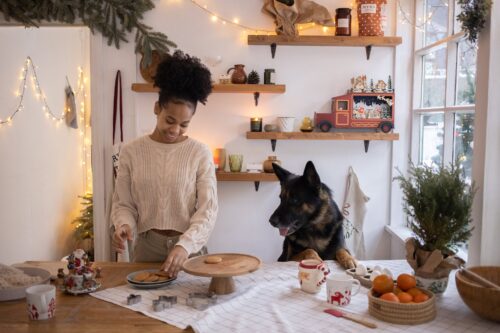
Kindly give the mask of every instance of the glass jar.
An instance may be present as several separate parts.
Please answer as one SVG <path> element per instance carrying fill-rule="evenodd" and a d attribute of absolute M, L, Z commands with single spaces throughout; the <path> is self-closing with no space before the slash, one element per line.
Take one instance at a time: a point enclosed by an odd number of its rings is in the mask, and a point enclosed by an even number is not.
<path fill-rule="evenodd" d="M 336 26 L 335 35 L 338 36 L 351 36 L 351 9 L 349 8 L 337 8 L 336 11 L 335 22 L 336 20 Z"/>

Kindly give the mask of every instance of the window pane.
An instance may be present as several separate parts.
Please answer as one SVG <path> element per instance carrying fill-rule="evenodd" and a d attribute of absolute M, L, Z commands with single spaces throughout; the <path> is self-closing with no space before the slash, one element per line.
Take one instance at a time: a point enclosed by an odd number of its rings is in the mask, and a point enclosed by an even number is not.
<path fill-rule="evenodd" d="M 447 0 L 426 0 L 425 3 L 425 17 L 421 19 L 425 20 L 425 45 L 429 45 L 447 36 L 448 18 L 448 7 Z"/>
<path fill-rule="evenodd" d="M 453 33 L 455 34 L 460 32 L 462 30 L 460 22 L 457 20 L 457 16 L 463 11 L 461 5 L 459 5 L 457 0 L 455 0 L 454 3 L 454 16 L 452 17 L 456 18 L 454 20 L 454 29 Z"/>
<path fill-rule="evenodd" d="M 472 174 L 471 174 L 473 151 L 474 118 L 474 113 L 455 113 L 455 121 L 454 144 L 454 161 L 457 161 L 463 170 L 465 179 L 470 185 Z"/>
<path fill-rule="evenodd" d="M 476 74 L 476 54 L 477 56 L 476 48 L 467 41 L 462 41 L 458 44 L 457 67 L 457 75 L 456 90 L 455 105 L 468 105 L 475 104 L 475 94 L 476 86 L 475 88 Z"/>
<path fill-rule="evenodd" d="M 423 56 L 423 76 L 422 99 L 422 107 L 437 107 L 444 106 L 445 98 L 446 70 L 446 48 L 443 48 Z"/>
<path fill-rule="evenodd" d="M 444 128 L 444 113 L 437 113 L 435 114 L 426 114 L 420 116 L 420 149 L 419 164 L 431 165 L 434 163 L 438 165 L 441 165 L 443 161 L 443 150 Z"/>

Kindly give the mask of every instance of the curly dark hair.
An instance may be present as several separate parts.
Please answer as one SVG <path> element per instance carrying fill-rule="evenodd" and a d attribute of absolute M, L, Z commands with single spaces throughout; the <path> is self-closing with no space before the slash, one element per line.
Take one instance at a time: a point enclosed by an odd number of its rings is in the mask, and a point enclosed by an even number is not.
<path fill-rule="evenodd" d="M 159 96 L 159 104 L 163 106 L 173 99 L 185 100 L 194 104 L 195 109 L 198 101 L 205 105 L 207 97 L 212 91 L 211 74 L 207 67 L 201 63 L 199 59 L 186 54 L 179 50 L 176 50 L 173 55 L 167 55 L 163 61 L 158 65 L 154 81 L 154 85 L 160 89 Z"/>

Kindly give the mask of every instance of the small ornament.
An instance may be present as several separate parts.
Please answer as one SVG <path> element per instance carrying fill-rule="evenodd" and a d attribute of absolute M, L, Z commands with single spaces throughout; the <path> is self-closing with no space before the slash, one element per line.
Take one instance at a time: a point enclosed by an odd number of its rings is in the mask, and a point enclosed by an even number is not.
<path fill-rule="evenodd" d="M 249 73 L 247 83 L 250 84 L 259 84 L 260 80 L 260 78 L 258 74 L 255 70 L 253 70 Z"/>
<path fill-rule="evenodd" d="M 377 85 L 376 83 L 374 92 L 379 93 L 385 92 L 386 90 L 387 84 L 382 80 L 378 80 Z"/>
<path fill-rule="evenodd" d="M 374 90 L 374 83 L 372 78 L 370 81 L 370 92 L 373 92 Z"/>
<path fill-rule="evenodd" d="M 312 132 L 313 130 L 312 121 L 310 117 L 304 117 L 304 118 L 302 122 L 302 126 L 301 124 L 300 130 L 303 132 Z"/>
<path fill-rule="evenodd" d="M 59 268 L 58 270 L 57 277 L 61 279 L 64 279 L 65 275 L 64 270 L 63 268 Z"/>
<path fill-rule="evenodd" d="M 362 75 L 351 79 L 352 88 L 352 92 L 362 92 L 366 90 L 367 89 L 366 80 L 366 75 Z"/>
<path fill-rule="evenodd" d="M 389 75 L 387 85 L 387 92 L 393 92 L 392 83 L 391 75 Z"/>
<path fill-rule="evenodd" d="M 102 273 L 102 269 L 101 267 L 97 267 L 96 269 L 96 273 L 95 278 L 102 278 L 101 271 Z"/>

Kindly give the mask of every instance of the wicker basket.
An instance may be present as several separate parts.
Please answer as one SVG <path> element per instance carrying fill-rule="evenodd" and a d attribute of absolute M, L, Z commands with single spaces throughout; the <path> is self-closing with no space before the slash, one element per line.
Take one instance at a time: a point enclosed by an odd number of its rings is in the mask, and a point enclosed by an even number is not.
<path fill-rule="evenodd" d="M 500 291 L 483 287 L 470 280 L 458 271 L 455 276 L 457 289 L 462 299 L 467 306 L 478 315 L 483 318 L 495 321 L 500 322 Z M 500 266 L 478 266 L 468 268 L 469 270 L 494 283 L 500 285 Z"/>
<path fill-rule="evenodd" d="M 387 301 L 381 299 L 373 296 L 371 289 L 368 294 L 369 304 L 369 314 L 376 318 L 388 322 L 398 324 L 418 324 L 427 322 L 433 320 L 436 316 L 435 296 L 432 292 L 425 290 L 421 290 L 430 297 L 427 301 L 420 303 L 399 303 Z"/>

